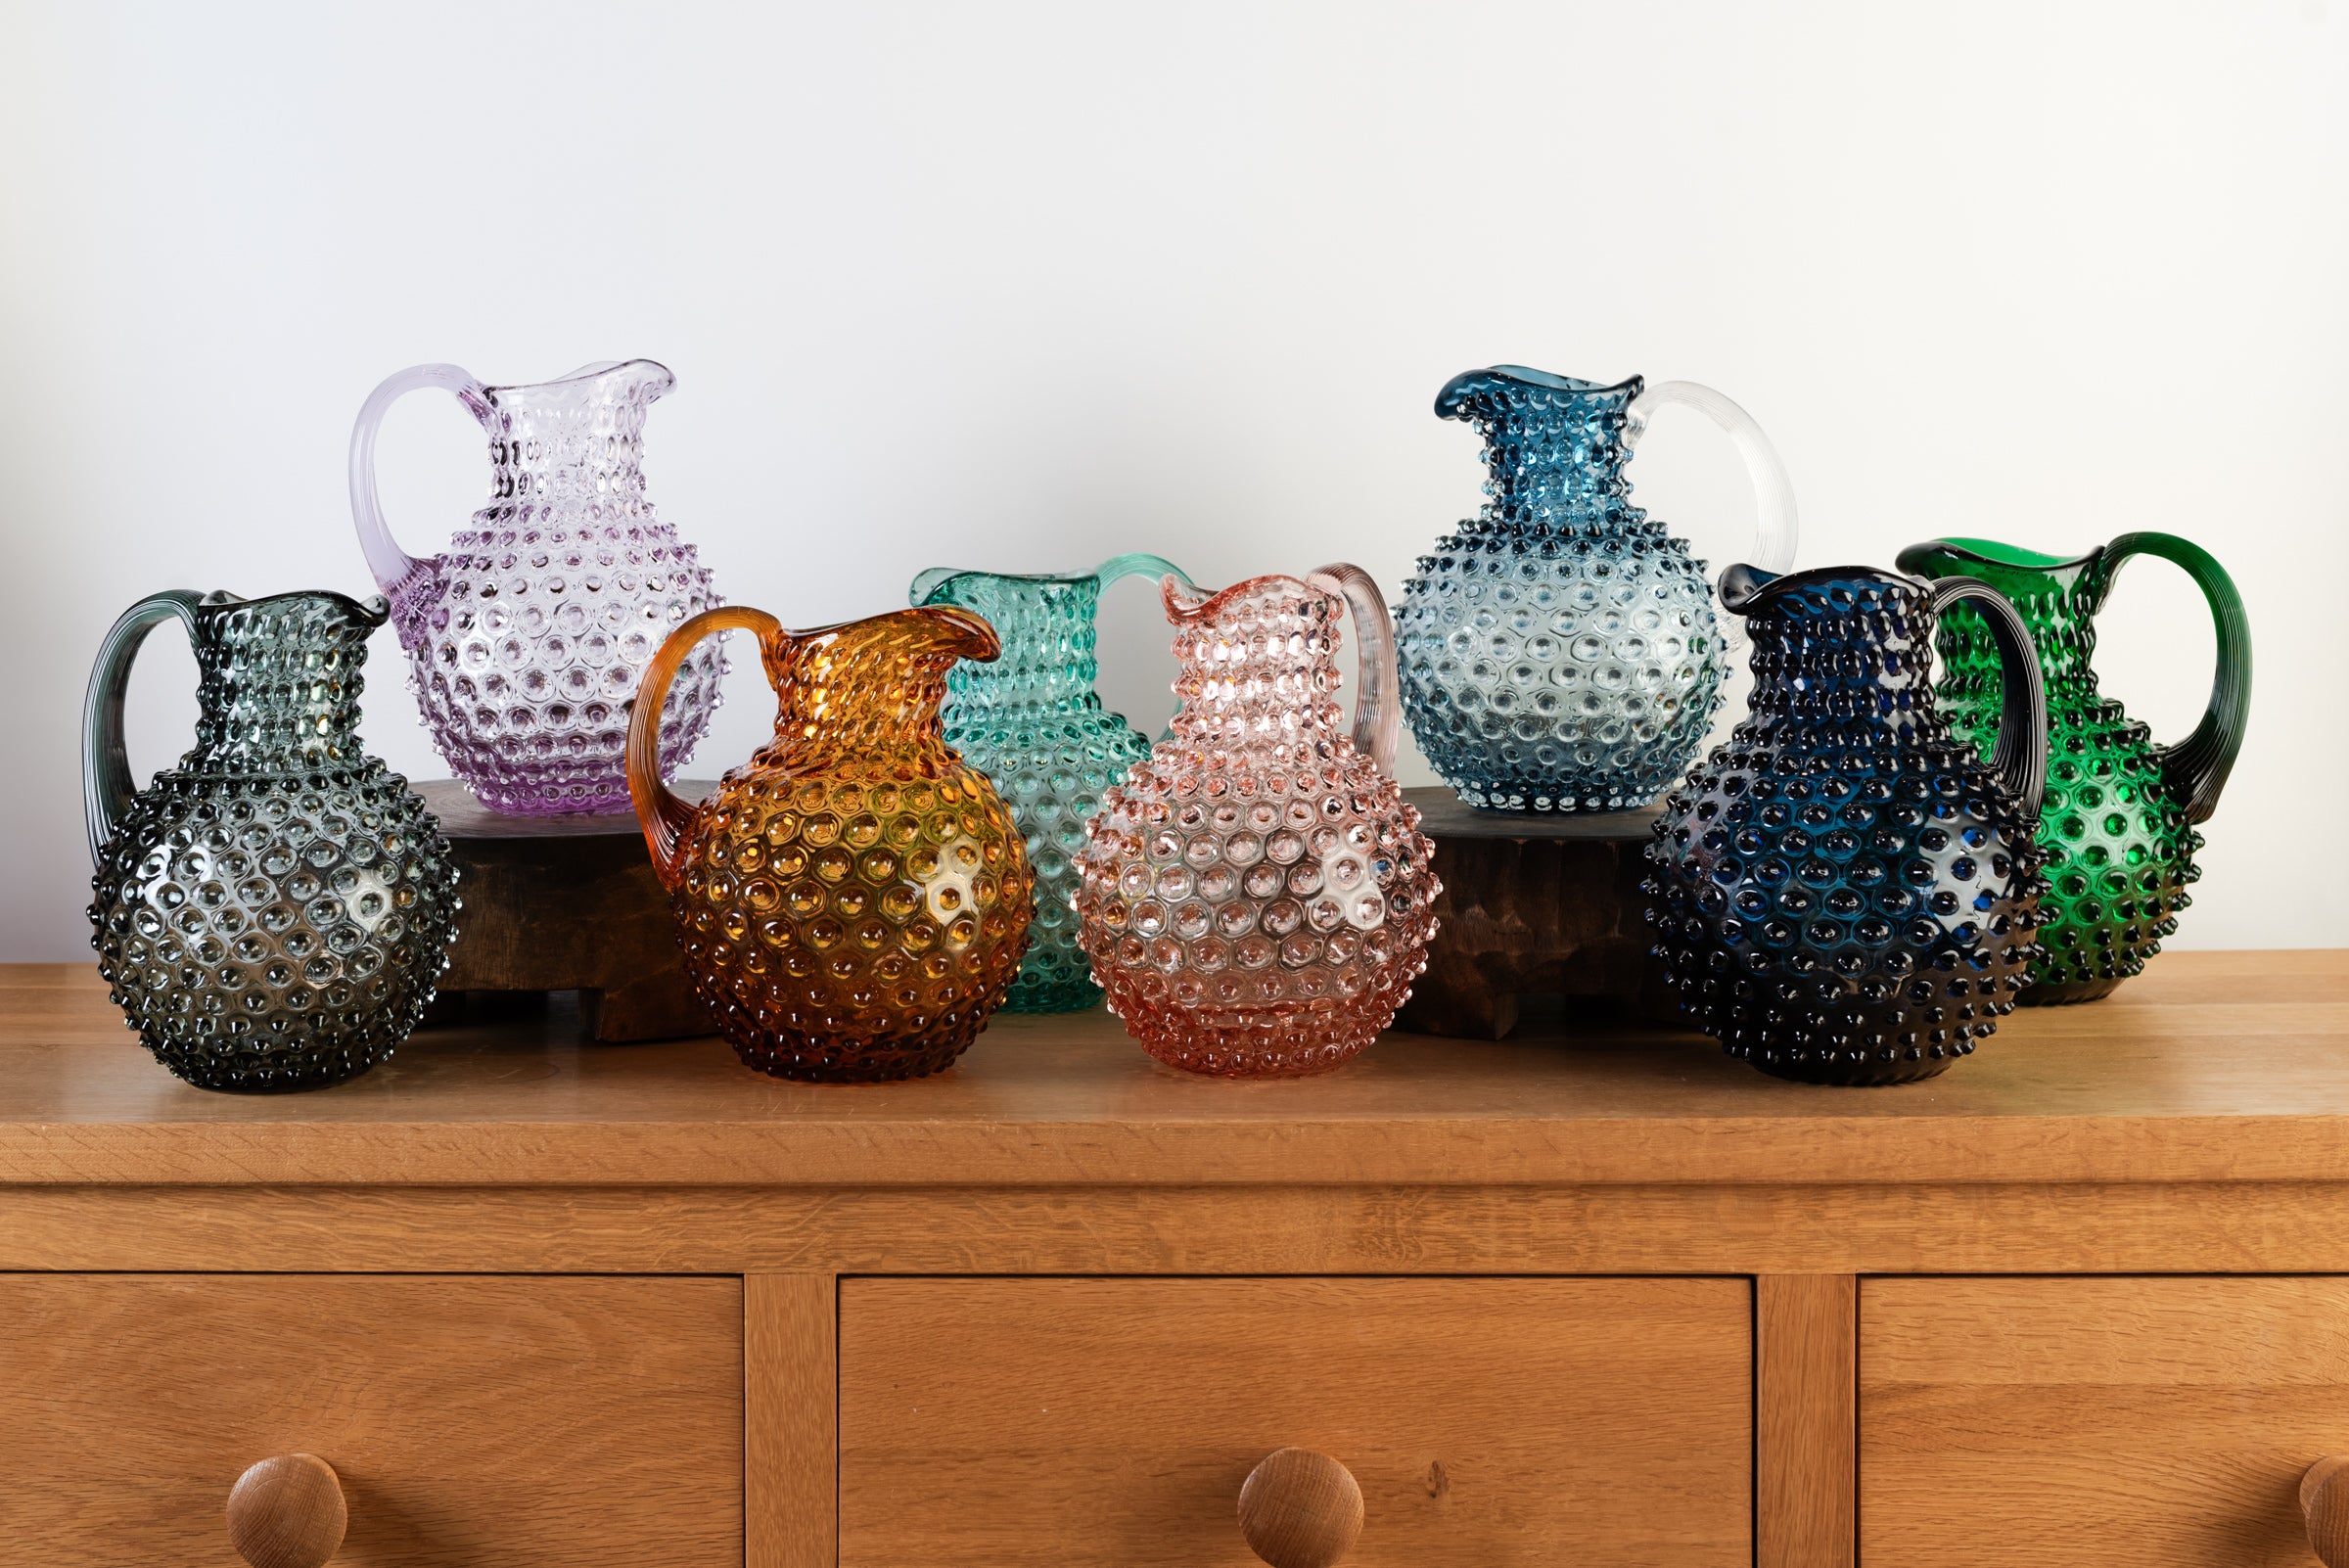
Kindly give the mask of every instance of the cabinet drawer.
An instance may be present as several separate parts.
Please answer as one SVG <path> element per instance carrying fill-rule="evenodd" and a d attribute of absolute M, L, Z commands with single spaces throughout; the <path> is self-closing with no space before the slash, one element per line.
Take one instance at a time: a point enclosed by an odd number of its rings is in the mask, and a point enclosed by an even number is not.
<path fill-rule="evenodd" d="M 228 1542 L 223 1507 L 244 1468 L 270 1455 L 313 1453 L 339 1472 L 349 1527 L 338 1563 L 357 1565 L 611 1564 L 739 1568 L 743 1556 L 741 1289 L 736 1280 L 539 1277 L 0 1275 L 1 1539 L 7 1559 L 62 1566 L 141 1563 L 242 1568 Z"/>
<path fill-rule="evenodd" d="M 2333 1278 L 2085 1278 L 1865 1280 L 1861 1315 L 1861 1524 L 1863 1568 L 2201 1565 L 2312 1564 L 2296 1496 L 2301 1475 L 2318 1457 L 2349 1451 L 2349 1280 Z"/>
<path fill-rule="evenodd" d="M 1365 1522 L 1348 1568 L 1432 1563 L 1750 1564 L 1752 1375 L 1750 1288 L 1744 1280 L 1517 1279 L 844 1280 L 840 1328 L 841 1560 L 845 1568 L 970 1568 L 1062 1562 L 1202 1568 L 1255 1564 L 1235 1518 L 1241 1483 L 1269 1452 L 1294 1445 L 1343 1461 L 1363 1493 Z"/>

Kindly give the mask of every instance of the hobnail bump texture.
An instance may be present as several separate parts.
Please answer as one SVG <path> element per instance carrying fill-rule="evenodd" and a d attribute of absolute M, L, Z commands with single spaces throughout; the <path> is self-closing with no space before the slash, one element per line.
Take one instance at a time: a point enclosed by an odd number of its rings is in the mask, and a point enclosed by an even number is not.
<path fill-rule="evenodd" d="M 630 706 L 644 670 L 662 640 L 692 616 L 722 602 L 694 548 L 659 518 L 646 493 L 640 446 L 649 405 L 674 384 L 666 367 L 640 360 L 593 367 L 543 386 L 484 388 L 453 367 L 419 367 L 388 381 L 369 401 L 354 433 L 352 488 L 362 537 L 390 602 L 428 730 L 452 770 L 492 809 L 521 815 L 622 809 L 628 800 L 624 763 Z M 490 435 L 491 499 L 437 557 L 410 561 L 390 544 L 375 500 L 372 452 L 376 424 L 396 395 L 421 384 L 448 386 Z M 679 672 L 660 734 L 663 776 L 674 776 L 704 732 L 719 698 L 723 653 L 715 647 L 694 654 Z"/>
<path fill-rule="evenodd" d="M 2187 890 L 2201 874 L 2192 856 L 2205 841 L 2192 825 L 2211 814 L 2242 739 L 2250 683 L 2250 643 L 2240 600 L 2224 569 L 2200 548 L 2173 535 L 2138 532 L 2070 561 L 1982 539 L 1951 539 L 1913 545 L 1899 557 L 1903 569 L 1935 579 L 1959 573 L 1988 582 L 2013 604 L 2031 629 L 2050 701 L 2050 777 L 2036 837 L 2049 860 L 2039 941 L 2043 949 L 2020 1000 L 2026 1005 L 2085 1001 L 2108 994 L 2144 968 L 2192 900 Z M 2096 622 L 2125 562 L 2138 553 L 2157 554 L 2183 565 L 2204 589 L 2218 627 L 2218 667 L 2210 707 L 2194 735 L 2177 747 L 2157 746 L 2146 728 L 2101 692 L 2095 668 Z M 1958 606 L 1941 623 L 1938 645 L 1948 673 L 1936 695 L 1958 732 L 1980 748 L 1988 745 L 1996 729 L 2004 681 L 1989 625 L 1971 607 Z"/>
<path fill-rule="evenodd" d="M 334 593 L 295 593 L 254 601 L 181 593 L 147 600 L 116 623 L 93 673 L 83 754 L 94 852 L 93 944 L 114 1000 L 158 1059 L 178 1077 L 209 1089 L 269 1090 L 313 1087 L 350 1077 L 389 1057 L 424 1015 L 454 934 L 456 873 L 435 819 L 402 778 L 363 752 L 356 730 L 366 637 L 385 618 L 381 600 L 364 607 Z M 134 796 L 121 745 L 120 706 L 131 658 L 149 628 L 170 615 L 186 621 L 202 673 L 197 746 Z"/>
<path fill-rule="evenodd" d="M 640 819 L 677 921 L 686 974 L 745 1064 L 778 1077 L 830 1083 L 926 1077 L 956 1060 L 1002 1003 L 1026 951 L 1035 886 L 1017 827 L 992 786 L 944 743 L 939 715 L 948 670 L 958 657 L 993 658 L 996 640 L 985 622 L 960 609 L 912 609 L 820 631 L 791 632 L 756 609 L 720 609 L 698 616 L 667 640 L 649 670 L 631 734 L 630 774 Z M 664 683 L 708 633 L 732 627 L 755 630 L 779 708 L 775 737 L 696 807 L 663 788 L 651 765 Z"/>
<path fill-rule="evenodd" d="M 933 570 L 916 578 L 911 595 L 916 604 L 959 604 L 982 615 L 996 630 L 1004 652 L 995 662 L 961 661 L 948 676 L 943 717 L 945 740 L 992 782 L 1018 825 L 1036 880 L 1036 912 L 1028 955 L 1003 1006 L 1009 1012 L 1059 1012 L 1089 1008 L 1102 997 L 1080 944 L 1073 899 L 1079 880 L 1077 857 L 1085 843 L 1083 823 L 1099 807 L 1102 793 L 1150 752 L 1150 741 L 1120 715 L 1107 711 L 1098 696 L 1095 619 L 1101 591 L 1123 576 L 1144 573 L 1186 579 L 1176 567 L 1155 557 L 1129 555 L 1081 576 L 1047 576 Z"/>
<path fill-rule="evenodd" d="M 1829 1084 L 1893 1084 L 1935 1076 L 1974 1048 L 2012 1008 L 2034 959 L 2043 879 L 2033 835 L 2045 755 L 2045 709 L 2020 622 L 2006 623 L 2008 682 L 1998 765 L 1986 764 L 1934 708 L 1930 654 L 1938 608 L 1952 592 L 1986 593 L 1977 583 L 1925 584 L 1868 568 L 1826 568 L 1730 591 L 1743 568 L 1725 576 L 1725 597 L 1745 604 L 1755 680 L 1749 715 L 1670 795 L 1649 850 L 1648 917 L 1660 937 L 1654 953 L 1687 1013 L 1729 1053 L 1776 1076 Z"/>
<path fill-rule="evenodd" d="M 1174 687 L 1182 702 L 1170 733 L 1105 796 L 1086 824 L 1076 901 L 1082 943 L 1116 1016 L 1153 1057 L 1187 1071 L 1233 1077 L 1298 1076 L 1330 1070 L 1360 1053 L 1392 1020 L 1425 966 L 1439 884 L 1430 867 L 1435 849 L 1367 738 L 1383 725 L 1390 760 L 1392 653 L 1377 645 L 1365 661 L 1360 721 L 1350 737 L 1337 703 L 1339 621 L 1351 599 L 1367 638 L 1383 636 L 1384 613 L 1358 568 L 1351 578 L 1258 576 L 1211 596 L 1170 579 L 1162 589 L 1181 669 Z"/>
<path fill-rule="evenodd" d="M 1698 408 L 1727 431 L 1744 454 L 1762 505 L 1757 559 L 1775 571 L 1791 563 L 1796 526 L 1791 487 L 1767 438 L 1734 402 L 1693 383 L 1668 382 L 1649 392 L 1637 376 L 1613 387 L 1512 365 L 1463 373 L 1438 394 L 1436 413 L 1474 424 L 1484 437 L 1487 504 L 1437 543 L 1407 583 L 1396 624 L 1406 715 L 1424 757 L 1468 806 L 1498 810 L 1618 810 L 1645 806 L 1681 773 L 1708 732 L 1721 697 L 1725 650 L 1702 561 L 1631 500 L 1625 462 L 1653 409 L 1674 402 Z"/>

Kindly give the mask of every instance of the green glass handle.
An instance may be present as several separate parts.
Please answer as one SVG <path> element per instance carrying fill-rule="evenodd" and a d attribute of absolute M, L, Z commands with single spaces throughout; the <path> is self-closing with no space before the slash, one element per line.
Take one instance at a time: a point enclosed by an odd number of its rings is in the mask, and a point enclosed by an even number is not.
<path fill-rule="evenodd" d="M 152 595 L 124 612 L 106 635 L 92 669 L 83 715 L 82 749 L 85 816 L 93 866 L 102 862 L 105 847 L 115 837 L 119 821 L 137 794 L 123 735 L 123 708 L 134 657 L 150 631 L 162 621 L 176 616 L 195 639 L 201 595 L 189 590 L 172 590 Z"/>
<path fill-rule="evenodd" d="M 2107 582 L 2130 556 L 2156 556 L 2182 567 L 2201 589 L 2213 615 L 2217 645 L 2212 692 L 2201 720 L 2186 740 L 2157 751 L 2162 771 L 2188 823 L 2201 823 L 2212 814 L 2238 754 L 2245 733 L 2251 689 L 2252 654 L 2246 612 L 2229 573 L 2206 551 L 2181 536 L 2142 530 L 2118 536 L 2106 548 Z"/>
<path fill-rule="evenodd" d="M 1093 574 L 1100 588 L 1104 589 L 1128 576 L 1144 575 L 1160 578 L 1171 576 L 1187 585 L 1196 586 L 1182 570 L 1162 558 L 1146 553 L 1133 553 L 1119 556 L 1103 563 Z"/>
<path fill-rule="evenodd" d="M 2036 825 L 2044 804 L 2048 764 L 2049 725 L 2046 688 L 2034 640 L 2020 614 L 2005 597 L 1981 579 L 1955 576 L 1933 583 L 1926 602 L 1936 620 L 1957 602 L 1972 602 L 1992 632 L 2002 663 L 2002 712 L 1991 766 L 2019 801 L 2026 819 Z"/>

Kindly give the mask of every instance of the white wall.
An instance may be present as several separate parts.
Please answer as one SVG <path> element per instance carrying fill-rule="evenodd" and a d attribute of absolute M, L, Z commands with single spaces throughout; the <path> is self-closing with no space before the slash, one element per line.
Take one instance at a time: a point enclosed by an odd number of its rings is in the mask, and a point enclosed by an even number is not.
<path fill-rule="evenodd" d="M 1174 554 L 1203 582 L 1353 557 L 1395 591 L 1424 545 L 1479 501 L 1475 436 L 1428 410 L 1452 372 L 1506 359 L 1587 376 L 1694 377 L 1728 391 L 1770 429 L 1796 476 L 1807 563 L 1885 561 L 1911 539 L 1962 530 L 2068 552 L 2131 529 L 2170 529 L 2212 546 L 2240 581 L 2258 640 L 2258 704 L 2180 945 L 2349 945 L 2349 892 L 2335 852 L 2342 733 L 2349 45 L 2326 3 L 1936 6 L 1851 4 L 637 5 L 0 4 L 0 515 L 10 565 L 1 960 L 86 958 L 75 731 L 89 658 L 113 616 L 154 588 L 367 588 L 344 495 L 348 422 L 381 375 L 435 358 L 506 382 L 642 353 L 679 375 L 649 428 L 651 492 L 742 600 L 803 624 L 893 608 L 925 565 L 1072 568 L 1134 547 Z M 2106 685 L 2170 736 L 2199 711 L 2211 634 L 2181 576 L 2136 566 L 2107 621 Z M 482 441 L 453 401 L 418 395 L 385 429 L 386 499 L 411 550 L 432 549 L 481 493 Z M 1741 551 L 1752 513 L 1732 455 L 1693 415 L 1673 415 L 1635 462 L 1639 496 L 1720 566 Z M 171 632 L 155 638 L 133 694 L 132 759 L 144 772 L 186 745 L 193 665 Z M 1108 605 L 1108 694 L 1156 716 L 1169 669 L 1147 588 L 1129 583 Z M 418 728 L 390 632 L 375 643 L 368 740 L 411 775 L 442 773 Z M 772 710 L 746 669 L 695 772 L 745 755 Z"/>

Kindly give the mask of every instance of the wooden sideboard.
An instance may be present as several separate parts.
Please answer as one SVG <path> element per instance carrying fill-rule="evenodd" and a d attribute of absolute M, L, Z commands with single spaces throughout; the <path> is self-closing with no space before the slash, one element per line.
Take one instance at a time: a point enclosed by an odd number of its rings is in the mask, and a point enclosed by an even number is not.
<path fill-rule="evenodd" d="M 1814 1088 L 1766 1080 L 1690 1034 L 1530 1029 L 1498 1044 L 1395 1035 L 1331 1078 L 1261 1084 L 1191 1080 L 1153 1065 L 1106 1015 L 999 1019 L 957 1070 L 922 1084 L 815 1088 L 757 1077 L 714 1040 L 582 1046 L 573 1012 L 426 1033 L 362 1080 L 308 1095 L 242 1099 L 186 1088 L 151 1062 L 83 966 L 0 970 L 0 1562 L 234 1565 L 222 1510 L 242 1470 L 272 1454 L 316 1453 L 335 1467 L 348 1510 L 341 1563 L 787 1568 L 1252 1563 L 1235 1516 L 1241 1483 L 1275 1449 L 1319 1450 L 1359 1482 L 1363 1524 L 1348 1562 L 1902 1568 L 2310 1563 L 2295 1489 L 2313 1460 L 2349 1450 L 2349 953 L 2173 953 L 2106 1003 L 2020 1013 L 1943 1080 L 1893 1089 Z"/>

